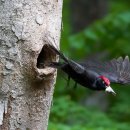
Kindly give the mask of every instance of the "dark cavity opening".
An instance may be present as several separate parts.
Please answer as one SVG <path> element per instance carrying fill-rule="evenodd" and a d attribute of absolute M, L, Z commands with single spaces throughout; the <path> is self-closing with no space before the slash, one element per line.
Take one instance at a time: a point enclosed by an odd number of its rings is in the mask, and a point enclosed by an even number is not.
<path fill-rule="evenodd" d="M 51 61 L 55 61 L 56 59 L 56 54 L 51 50 L 49 46 L 45 44 L 42 49 L 37 59 L 37 68 L 42 69 L 46 68 L 47 67 L 47 63 L 48 65 Z"/>

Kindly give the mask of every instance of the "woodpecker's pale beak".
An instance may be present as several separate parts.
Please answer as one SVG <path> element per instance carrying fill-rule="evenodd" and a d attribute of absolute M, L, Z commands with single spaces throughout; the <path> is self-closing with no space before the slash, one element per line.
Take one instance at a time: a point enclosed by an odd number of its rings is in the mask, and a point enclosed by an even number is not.
<path fill-rule="evenodd" d="M 115 96 L 116 94 L 113 89 L 109 86 L 105 89 L 106 92 L 111 93 Z"/>

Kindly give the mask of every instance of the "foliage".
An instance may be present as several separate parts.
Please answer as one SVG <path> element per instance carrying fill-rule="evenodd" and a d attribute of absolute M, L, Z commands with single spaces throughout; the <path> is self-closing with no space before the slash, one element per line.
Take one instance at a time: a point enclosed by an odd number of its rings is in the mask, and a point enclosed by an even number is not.
<path fill-rule="evenodd" d="M 87 54 L 92 53 L 92 50 L 94 50 L 94 52 L 102 51 L 109 51 L 109 55 L 110 53 L 112 57 L 114 55 L 118 56 L 121 54 L 126 55 L 130 54 L 130 48 L 129 44 L 130 38 L 130 13 L 129 11 L 121 13 L 109 15 L 105 18 L 102 20 L 97 21 L 92 25 L 88 28 L 86 29 L 82 32 L 76 35 L 70 37 L 70 45 L 76 48 L 76 49 L 80 49 L 84 48 Z M 116 49 L 116 54 L 115 52 Z"/>
<path fill-rule="evenodd" d="M 64 76 L 60 76 L 57 80 L 57 85 L 55 90 L 53 106 L 51 112 L 49 126 L 49 130 L 129 130 L 130 124 L 130 99 L 129 95 L 130 91 L 130 87 L 128 86 L 123 87 L 120 85 L 111 85 L 117 93 L 116 97 L 109 96 L 110 104 L 107 111 L 103 112 L 97 109 L 98 108 L 87 107 L 81 104 L 81 100 L 87 95 L 91 95 L 91 91 L 84 88 L 80 87 L 75 90 L 70 87 L 66 88 L 66 81 L 60 78 Z M 103 19 L 97 21 L 87 28 L 81 32 L 72 36 L 70 33 L 71 32 L 71 28 L 68 21 L 69 12 L 68 8 L 69 0 L 64 1 L 65 9 L 64 7 L 63 14 L 64 30 L 62 34 L 61 43 L 61 47 L 66 55 L 75 59 L 78 59 L 86 55 L 90 55 L 93 53 L 107 52 L 108 58 L 128 55 L 130 56 L 130 43 L 129 45 L 130 37 L 130 12 L 128 2 L 130 1 L 124 0 L 126 1 L 116 0 L 112 1 L 109 3 L 111 6 L 109 14 Z M 69 86 L 73 86 L 73 81 L 71 81 Z M 59 75 L 64 75 L 60 73 Z"/>
<path fill-rule="evenodd" d="M 60 97 L 59 99 L 55 100 L 53 108 L 51 112 L 51 122 L 49 128 L 49 130 L 80 130 L 78 129 L 85 130 L 105 130 L 129 130 L 129 124 L 127 123 L 119 123 L 115 121 L 114 121 L 105 113 L 101 112 L 96 109 L 92 108 L 86 108 L 81 105 L 78 105 L 69 98 L 71 97 Z M 55 125 L 56 124 L 58 125 Z"/>

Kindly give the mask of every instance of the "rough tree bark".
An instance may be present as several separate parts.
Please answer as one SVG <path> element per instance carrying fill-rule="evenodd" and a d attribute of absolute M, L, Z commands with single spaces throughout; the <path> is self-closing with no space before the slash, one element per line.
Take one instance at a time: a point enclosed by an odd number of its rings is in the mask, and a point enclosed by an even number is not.
<path fill-rule="evenodd" d="M 61 24 L 62 6 L 62 0 L 4 0 L 0 0 L 0 129 L 3 130 L 46 130 L 47 128 L 49 114 L 53 92 L 56 75 L 55 69 L 47 68 L 41 69 L 39 65 L 44 63 L 42 62 L 47 62 L 50 60 L 56 60 L 57 58 L 55 54 L 50 50 L 46 44 L 52 44 L 56 43 L 57 47 L 59 45 Z"/>

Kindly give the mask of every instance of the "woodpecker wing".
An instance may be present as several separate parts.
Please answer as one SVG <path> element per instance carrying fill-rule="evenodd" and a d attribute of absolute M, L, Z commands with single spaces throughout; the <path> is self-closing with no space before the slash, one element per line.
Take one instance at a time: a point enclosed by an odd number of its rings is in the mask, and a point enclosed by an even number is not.
<path fill-rule="evenodd" d="M 85 63 L 81 63 L 81 65 L 85 67 L 85 69 L 88 69 L 97 73 L 100 75 L 103 75 L 107 77 L 111 82 L 115 83 L 126 84 L 130 84 L 130 65 L 129 58 L 127 55 L 124 60 L 122 57 L 120 57 L 117 59 L 112 59 L 111 61 L 105 62 L 93 61 L 89 60 L 84 62 Z"/>

